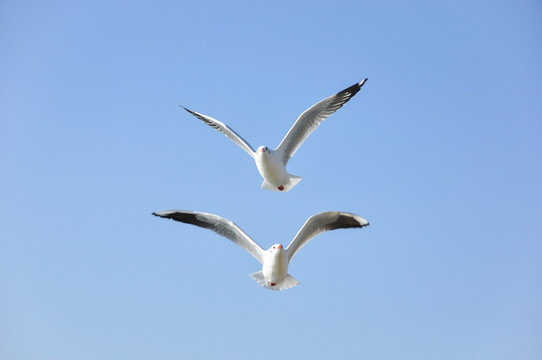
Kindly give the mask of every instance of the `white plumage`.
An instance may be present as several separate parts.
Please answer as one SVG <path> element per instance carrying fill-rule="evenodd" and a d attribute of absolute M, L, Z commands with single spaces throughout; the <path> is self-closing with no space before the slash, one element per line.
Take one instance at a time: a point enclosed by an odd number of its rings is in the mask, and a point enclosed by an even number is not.
<path fill-rule="evenodd" d="M 289 160 L 308 136 L 319 126 L 321 122 L 331 115 L 346 103 L 357 93 L 367 80 L 364 80 L 349 87 L 317 103 L 302 113 L 276 149 L 272 150 L 265 146 L 259 146 L 256 152 L 250 144 L 227 125 L 209 116 L 193 111 L 182 106 L 185 110 L 201 120 L 206 124 L 221 132 L 244 150 L 255 160 L 258 171 L 264 180 L 261 187 L 268 190 L 279 191 L 288 191 L 296 185 L 302 178 L 289 174 L 285 168 Z"/>
<path fill-rule="evenodd" d="M 233 222 L 216 215 L 201 212 L 177 210 L 166 210 L 153 213 L 153 215 L 186 223 L 209 229 L 236 243 L 257 259 L 262 265 L 262 270 L 250 275 L 257 283 L 266 288 L 274 290 L 283 290 L 296 286 L 300 282 L 288 274 L 288 266 L 294 256 L 304 245 L 321 232 L 343 228 L 359 228 L 369 225 L 368 221 L 354 214 L 345 212 L 331 211 L 319 213 L 309 218 L 285 250 L 281 243 L 273 245 L 268 250 L 264 250 L 251 238 Z"/>

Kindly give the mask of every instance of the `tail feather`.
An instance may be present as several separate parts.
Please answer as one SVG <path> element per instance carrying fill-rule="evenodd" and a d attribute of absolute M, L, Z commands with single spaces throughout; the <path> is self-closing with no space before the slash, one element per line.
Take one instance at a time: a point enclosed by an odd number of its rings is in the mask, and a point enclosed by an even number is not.
<path fill-rule="evenodd" d="M 289 178 L 288 184 L 286 184 L 284 185 L 285 189 L 285 191 L 288 191 L 298 184 L 302 179 L 303 178 L 290 174 L 288 174 Z"/>
<path fill-rule="evenodd" d="M 281 185 L 285 188 L 283 190 L 279 190 L 278 187 L 275 186 L 270 183 L 266 180 L 264 180 L 261 186 L 264 189 L 272 191 L 285 192 L 287 192 L 300 182 L 302 178 L 294 175 L 288 174 L 288 177 L 287 182 Z"/>
<path fill-rule="evenodd" d="M 266 285 L 265 279 L 263 275 L 263 271 L 260 271 L 250 274 L 250 277 L 260 285 L 264 287 L 268 287 Z"/>
<path fill-rule="evenodd" d="M 278 290 L 284 290 L 297 286 L 300 282 L 291 276 L 292 275 L 287 274 L 284 280 L 276 286 L 274 286 L 278 288 Z"/>
<path fill-rule="evenodd" d="M 261 286 L 271 290 L 285 290 L 293 287 L 299 284 L 300 282 L 288 274 L 286 276 L 283 281 L 274 286 L 270 286 L 270 284 L 266 282 L 265 278 L 262 271 L 258 271 L 258 272 L 250 274 L 251 278 L 255 281 Z"/>

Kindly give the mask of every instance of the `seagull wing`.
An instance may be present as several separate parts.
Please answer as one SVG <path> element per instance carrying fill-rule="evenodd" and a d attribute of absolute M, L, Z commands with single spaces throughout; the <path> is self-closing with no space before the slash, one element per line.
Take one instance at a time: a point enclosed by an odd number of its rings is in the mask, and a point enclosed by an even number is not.
<path fill-rule="evenodd" d="M 235 243 L 244 249 L 257 259 L 261 263 L 263 264 L 264 256 L 264 250 L 253 240 L 235 224 L 233 222 L 216 215 L 201 212 L 177 210 L 154 211 L 153 215 L 174 220 L 185 223 L 194 225 L 211 230 Z"/>
<path fill-rule="evenodd" d="M 340 108 L 357 93 L 367 80 L 367 79 L 353 85 L 346 89 L 319 102 L 311 107 L 301 114 L 280 144 L 276 150 L 279 152 L 285 165 L 309 135 L 327 118 Z"/>
<path fill-rule="evenodd" d="M 317 214 L 309 218 L 286 249 L 288 261 L 291 261 L 295 254 L 307 243 L 314 237 L 322 232 L 332 230 L 344 228 L 360 228 L 369 225 L 368 221 L 354 214 L 344 212 L 330 211 Z"/>
<path fill-rule="evenodd" d="M 238 145 L 244 150 L 252 157 L 255 158 L 255 151 L 247 141 L 246 141 L 231 128 L 225 124 L 209 116 L 201 114 L 181 106 L 184 109 L 188 112 L 204 122 L 206 124 L 222 133 L 227 137 Z"/>

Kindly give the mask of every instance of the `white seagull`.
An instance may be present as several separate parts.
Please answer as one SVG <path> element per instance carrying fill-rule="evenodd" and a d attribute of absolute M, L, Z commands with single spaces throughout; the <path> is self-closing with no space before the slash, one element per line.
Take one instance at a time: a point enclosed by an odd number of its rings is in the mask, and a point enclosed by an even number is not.
<path fill-rule="evenodd" d="M 191 110 L 179 105 L 191 114 L 203 121 L 206 124 L 221 132 L 238 145 L 244 150 L 255 160 L 257 168 L 264 180 L 261 186 L 264 189 L 275 191 L 288 191 L 296 185 L 302 178 L 287 173 L 286 166 L 289 160 L 305 140 L 320 124 L 324 120 L 340 108 L 357 93 L 367 80 L 366 79 L 351 86 L 317 103 L 301 114 L 297 120 L 276 149 L 272 150 L 265 146 L 259 146 L 256 152 L 250 144 L 227 125 L 211 117 Z"/>
<path fill-rule="evenodd" d="M 251 238 L 233 222 L 213 214 L 192 211 L 174 210 L 153 212 L 153 215 L 194 225 L 211 230 L 239 245 L 258 260 L 262 265 L 262 270 L 249 275 L 260 285 L 270 290 L 283 290 L 297 286 L 300 282 L 288 274 L 288 266 L 295 254 L 316 235 L 325 231 L 343 228 L 360 228 L 369 225 L 368 221 L 354 214 L 344 212 L 330 211 L 317 214 L 309 218 L 285 250 L 282 244 L 274 244 L 268 250 L 264 250 Z M 329 267 L 327 262 L 324 266 Z"/>

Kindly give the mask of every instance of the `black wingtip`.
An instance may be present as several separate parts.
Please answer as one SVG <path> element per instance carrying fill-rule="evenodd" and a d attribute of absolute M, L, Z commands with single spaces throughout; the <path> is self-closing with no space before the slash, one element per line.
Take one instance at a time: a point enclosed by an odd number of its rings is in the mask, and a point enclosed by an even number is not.
<path fill-rule="evenodd" d="M 366 78 L 366 79 L 351 86 L 343 90 L 336 95 L 347 95 L 347 99 L 343 103 L 342 102 L 340 107 L 351 98 L 357 94 L 360 90 L 363 85 L 364 85 L 368 78 Z"/>
<path fill-rule="evenodd" d="M 181 107 L 192 115 L 197 117 L 200 118 L 200 116 L 198 116 L 198 114 L 191 110 L 181 105 Z"/>
<path fill-rule="evenodd" d="M 182 105 L 180 104 L 176 101 L 176 103 L 175 101 L 176 105 L 185 110 L 188 112 L 192 113 L 193 112 Z"/>

